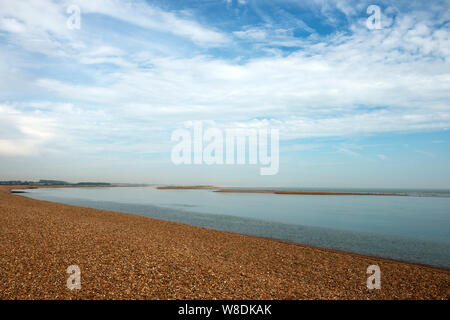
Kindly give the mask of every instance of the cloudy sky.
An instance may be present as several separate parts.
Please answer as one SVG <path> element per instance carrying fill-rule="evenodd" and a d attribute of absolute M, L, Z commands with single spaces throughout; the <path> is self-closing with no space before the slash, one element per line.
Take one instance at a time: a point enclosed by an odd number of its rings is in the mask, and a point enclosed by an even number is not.
<path fill-rule="evenodd" d="M 60 179 L 72 181 L 92 181 L 282 186 L 450 188 L 450 1 L 242 0 L 157 0 L 152 1 L 76 0 L 64 1 L 0 0 L 0 179 Z M 280 133 L 280 170 L 276 176 L 259 176 L 259 166 L 175 165 L 171 162 L 172 132 L 197 119 L 212 127 L 278 128 Z M 380 29 L 367 28 L 368 8 L 372 4 L 380 7 Z M 74 7 L 80 9 L 80 29 L 74 27 Z"/>

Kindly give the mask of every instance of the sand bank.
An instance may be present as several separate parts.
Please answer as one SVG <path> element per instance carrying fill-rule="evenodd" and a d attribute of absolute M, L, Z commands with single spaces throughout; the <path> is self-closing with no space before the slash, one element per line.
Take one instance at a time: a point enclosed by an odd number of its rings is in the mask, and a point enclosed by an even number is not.
<path fill-rule="evenodd" d="M 353 192 L 332 192 L 310 191 L 292 191 L 270 190 L 246 189 L 221 189 L 213 191 L 215 192 L 240 193 L 267 193 L 276 194 L 299 195 L 362 195 L 366 196 L 370 195 L 371 196 L 406 196 L 406 194 L 398 193 L 375 193 Z"/>
<path fill-rule="evenodd" d="M 196 185 L 195 185 L 191 186 L 158 186 L 157 189 L 216 189 L 220 187 L 215 186 Z"/>

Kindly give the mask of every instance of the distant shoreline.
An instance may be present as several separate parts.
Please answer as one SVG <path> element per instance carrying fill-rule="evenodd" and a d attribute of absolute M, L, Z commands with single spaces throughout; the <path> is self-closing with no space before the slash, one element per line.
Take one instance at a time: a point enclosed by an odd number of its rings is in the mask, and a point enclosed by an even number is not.
<path fill-rule="evenodd" d="M 167 189 L 217 189 L 221 188 L 217 186 L 205 185 L 187 185 L 185 186 L 158 186 L 155 188 L 164 190 Z"/>
<path fill-rule="evenodd" d="M 213 192 L 236 193 L 264 193 L 277 194 L 300 195 L 352 195 L 375 196 L 407 196 L 407 194 L 399 193 L 373 193 L 351 192 L 334 192 L 312 191 L 292 191 L 272 190 L 268 190 L 246 189 L 220 189 Z"/>
<path fill-rule="evenodd" d="M 207 190 L 213 190 L 213 192 L 232 193 L 265 193 L 274 194 L 297 195 L 337 195 L 341 196 L 350 195 L 373 196 L 408 196 L 404 193 L 387 193 L 365 192 L 344 192 L 322 191 L 291 191 L 271 189 L 236 189 L 224 188 L 219 186 L 205 185 L 188 185 L 184 186 L 180 185 L 175 185 L 173 186 L 158 186 L 155 188 L 162 190 L 185 190 L 189 189 L 196 190 L 194 189 Z"/>

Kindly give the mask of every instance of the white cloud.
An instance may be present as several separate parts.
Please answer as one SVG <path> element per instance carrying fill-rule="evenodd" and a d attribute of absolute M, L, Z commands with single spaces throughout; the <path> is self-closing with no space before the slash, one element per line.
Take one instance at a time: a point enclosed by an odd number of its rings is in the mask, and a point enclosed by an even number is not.
<path fill-rule="evenodd" d="M 201 46 L 220 46 L 226 44 L 229 40 L 227 35 L 197 23 L 192 17 L 183 18 L 175 12 L 168 12 L 149 5 L 144 1 L 131 2 L 127 1 L 105 0 L 92 1 L 88 0 L 67 0 L 61 1 L 43 0 L 37 1 L 29 0 L 15 1 L 9 0 L 0 3 L 0 30 L 8 33 L 8 41 L 29 51 L 42 53 L 48 56 L 68 58 L 77 57 L 85 49 L 89 50 L 89 46 L 96 45 L 99 40 L 96 34 L 84 33 L 83 22 L 86 14 L 101 14 L 147 29 L 165 33 L 190 40 Z M 71 5 L 78 5 L 81 9 L 81 30 L 70 30 L 67 26 L 67 21 L 70 15 L 65 10 Z M 126 62 L 122 60 L 109 58 L 109 61 L 102 61 L 98 58 L 80 57 L 83 63 L 89 64 L 93 63 L 110 62 L 121 65 Z"/>
<path fill-rule="evenodd" d="M 335 40 L 336 44 L 325 47 L 313 44 L 308 51 L 295 53 L 285 57 L 278 56 L 253 59 L 243 64 L 208 57 L 180 58 L 153 58 L 151 70 L 129 69 L 108 76 L 109 84 L 100 86 L 80 86 L 49 79 L 39 79 L 37 84 L 46 90 L 58 93 L 62 98 L 82 102 L 109 105 L 111 109 L 141 118 L 166 116 L 162 121 L 169 115 L 181 118 L 204 119 L 222 119 L 230 121 L 245 121 L 256 116 L 277 119 L 271 123 L 285 128 L 285 137 L 328 136 L 408 130 L 442 129 L 450 126 L 450 112 L 448 104 L 450 83 L 449 66 L 446 60 L 429 60 L 420 56 L 413 57 L 408 53 L 399 55 L 383 48 L 382 43 L 389 35 L 377 40 L 369 39 L 363 44 L 364 39 L 358 36 Z M 129 105 L 140 106 L 130 110 Z"/>
<path fill-rule="evenodd" d="M 175 35 L 188 38 L 199 44 L 208 45 L 221 45 L 228 42 L 228 37 L 222 33 L 201 25 L 195 21 L 178 16 L 176 13 L 164 11 L 140 1 L 136 2 L 129 2 L 113 0 L 99 0 L 95 1 L 87 0 L 77 0 L 73 2 L 80 6 L 82 13 L 96 13 L 105 15 L 145 28 L 171 33 Z"/>
<path fill-rule="evenodd" d="M 19 125 L 26 117 L 40 121 L 57 119 L 57 125 L 52 121 L 52 130 L 64 130 L 77 146 L 92 140 L 92 131 L 103 138 L 96 145 L 124 150 L 123 145 L 103 141 L 112 136 L 126 142 L 143 133 L 152 142 L 153 150 L 164 150 L 164 133 L 188 120 L 215 120 L 219 126 L 258 126 L 269 125 L 280 128 L 282 140 L 312 137 L 337 137 L 399 131 L 441 130 L 450 127 L 450 66 L 449 62 L 450 32 L 447 28 L 436 28 L 441 22 L 419 12 L 399 17 L 392 27 L 374 32 L 368 30 L 358 20 L 352 27 L 353 33 L 345 35 L 337 33 L 327 37 L 299 39 L 291 37 L 286 30 L 263 28 L 246 28 L 233 34 L 238 37 L 249 39 L 266 48 L 272 48 L 275 42 L 302 46 L 301 50 L 288 54 L 270 55 L 243 61 L 196 54 L 180 57 L 177 53 L 160 55 L 144 51 L 130 52 L 114 43 L 94 43 L 65 28 L 66 15 L 64 8 L 53 2 L 45 1 L 16 2 L 0 7 L 0 28 L 10 33 L 10 37 L 27 50 L 37 50 L 50 57 L 60 54 L 69 63 L 86 67 L 92 80 L 89 84 L 49 75 L 37 77 L 14 77 L 14 88 L 25 88 L 23 93 L 28 93 L 31 88 L 45 95 L 55 96 L 62 103 L 34 105 L 44 111 L 38 116 L 23 109 L 34 104 L 10 103 L 22 111 L 11 123 L 19 127 L 19 139 L 27 152 L 45 144 L 50 136 L 40 136 L 39 131 L 28 131 Z M 229 36 L 204 26 L 177 13 L 167 12 L 144 4 L 114 1 L 78 1 L 83 14 L 96 13 L 110 16 L 144 28 L 166 32 L 190 39 L 202 46 L 222 44 L 229 40 Z M 0 61 L 0 72 L 7 75 L 23 73 L 19 65 L 6 65 Z M 2 140 L 3 153 L 14 153 L 13 139 Z M 99 63 L 111 63 L 119 67 L 113 71 L 96 68 Z M 9 81 L 0 81 L 0 90 L 10 91 Z M 134 140 L 131 148 L 139 149 L 143 144 Z M 341 9 L 352 15 L 351 9 L 340 3 Z M 340 151 L 350 153 L 356 151 L 342 146 Z M 1 53 L 3 61 L 10 60 L 6 53 Z M 72 43 L 68 48 L 63 45 L 66 41 Z M 37 123 L 31 123 L 30 128 L 37 128 Z"/>
<path fill-rule="evenodd" d="M 266 39 L 267 35 L 266 31 L 262 29 L 258 28 L 248 28 L 250 29 L 239 31 L 237 31 L 233 32 L 234 35 L 240 38 L 246 39 L 257 40 L 262 40 Z"/>
<path fill-rule="evenodd" d="M 1 134 L 0 143 L 0 155 L 5 156 L 25 156 L 35 154 L 38 152 L 40 146 L 52 139 L 53 135 L 51 128 L 52 122 L 50 119 L 41 117 L 39 113 L 29 114 L 25 114 L 10 106 L 4 105 L 0 105 L 0 130 Z"/>
<path fill-rule="evenodd" d="M 421 150 L 415 150 L 415 152 L 420 154 L 423 155 L 424 155 L 430 158 L 434 158 L 436 157 L 433 153 Z"/>
<path fill-rule="evenodd" d="M 4 17 L 0 19 L 0 29 L 10 32 L 15 33 L 23 33 L 26 29 L 26 28 L 23 23 L 22 23 L 16 19 Z"/>

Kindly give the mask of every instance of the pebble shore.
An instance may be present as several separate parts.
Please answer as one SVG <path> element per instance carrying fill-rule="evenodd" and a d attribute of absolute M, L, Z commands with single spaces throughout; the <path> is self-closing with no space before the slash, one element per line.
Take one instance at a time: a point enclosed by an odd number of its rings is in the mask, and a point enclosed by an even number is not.
<path fill-rule="evenodd" d="M 357 299 L 450 299 L 450 270 L 419 265 L 255 237 L 218 231 L 134 215 L 67 205 L 36 200 L 9 193 L 13 187 L 0 186 L 0 299 Z M 381 270 L 381 290 L 369 290 L 366 285 L 368 265 L 378 265 Z M 68 275 L 65 270 L 71 265 L 79 265 L 81 272 L 81 290 L 69 290 L 66 285 Z"/>

